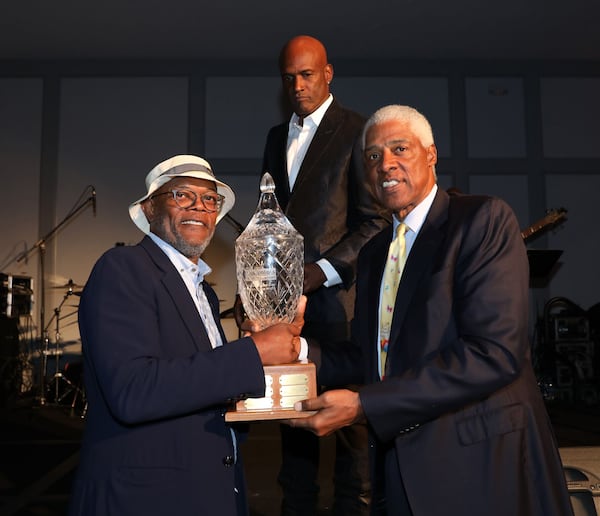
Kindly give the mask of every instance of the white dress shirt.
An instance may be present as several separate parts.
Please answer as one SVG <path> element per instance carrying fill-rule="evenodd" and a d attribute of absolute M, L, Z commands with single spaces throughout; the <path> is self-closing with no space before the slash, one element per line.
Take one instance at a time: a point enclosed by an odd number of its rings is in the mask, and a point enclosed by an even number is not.
<path fill-rule="evenodd" d="M 292 191 L 304 158 L 318 128 L 327 110 L 333 102 L 333 97 L 330 93 L 328 98 L 312 113 L 301 120 L 297 114 L 293 113 L 288 124 L 287 155 L 287 168 L 290 191 Z M 316 262 L 323 271 L 327 278 L 323 285 L 328 287 L 343 283 L 338 273 L 328 260 L 322 258 Z"/>
<path fill-rule="evenodd" d="M 333 96 L 330 94 L 328 98 L 311 114 L 301 119 L 296 113 L 293 113 L 290 119 L 288 127 L 287 152 L 287 167 L 290 191 L 292 191 L 300 168 L 307 151 L 322 120 L 327 110 L 333 101 Z"/>

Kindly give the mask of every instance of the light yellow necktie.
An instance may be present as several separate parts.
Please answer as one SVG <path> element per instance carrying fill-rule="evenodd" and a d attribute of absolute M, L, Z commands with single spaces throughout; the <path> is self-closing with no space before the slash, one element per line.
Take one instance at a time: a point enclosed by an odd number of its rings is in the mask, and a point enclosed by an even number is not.
<path fill-rule="evenodd" d="M 395 301 L 398 287 L 406 259 L 406 250 L 405 239 L 406 225 L 401 222 L 397 229 L 395 238 L 390 245 L 383 280 L 383 287 L 380 314 L 380 354 L 381 376 L 384 376 L 385 367 L 392 322 Z"/>

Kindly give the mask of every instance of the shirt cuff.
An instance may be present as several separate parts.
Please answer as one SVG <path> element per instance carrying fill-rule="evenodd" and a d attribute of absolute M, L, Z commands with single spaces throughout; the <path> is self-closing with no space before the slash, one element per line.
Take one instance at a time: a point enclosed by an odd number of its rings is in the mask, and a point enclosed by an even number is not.
<path fill-rule="evenodd" d="M 299 361 L 303 361 L 303 362 L 307 361 L 308 357 L 308 344 L 305 338 L 304 337 L 300 337 L 300 350 L 298 358 Z"/>
<path fill-rule="evenodd" d="M 326 287 L 330 287 L 342 283 L 341 278 L 334 267 L 329 263 L 329 261 L 323 258 L 317 261 L 316 263 L 323 271 L 327 279 L 323 284 Z"/>

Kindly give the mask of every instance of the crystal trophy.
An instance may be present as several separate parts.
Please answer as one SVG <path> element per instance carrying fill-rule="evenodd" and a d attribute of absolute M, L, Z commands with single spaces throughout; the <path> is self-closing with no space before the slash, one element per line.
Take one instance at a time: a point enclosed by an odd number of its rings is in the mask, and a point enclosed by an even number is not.
<path fill-rule="evenodd" d="M 275 195 L 275 183 L 267 171 L 261 179 L 260 188 L 261 193 L 256 212 L 235 243 L 236 271 L 239 294 L 248 317 L 263 329 L 279 322 L 292 322 L 296 314 L 298 302 L 303 291 L 304 259 L 304 239 L 283 213 Z M 281 419 L 308 416 L 311 412 L 298 412 L 294 410 L 294 402 L 316 396 L 316 376 L 314 363 L 297 361 L 291 364 L 264 366 L 265 372 L 266 392 L 264 398 L 251 398 L 237 402 L 234 411 L 227 412 L 226 419 L 231 421 L 250 420 Z"/>

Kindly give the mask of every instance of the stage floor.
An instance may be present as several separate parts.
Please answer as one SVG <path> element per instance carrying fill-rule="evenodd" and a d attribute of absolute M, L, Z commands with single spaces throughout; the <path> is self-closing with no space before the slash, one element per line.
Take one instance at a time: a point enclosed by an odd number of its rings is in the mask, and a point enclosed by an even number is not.
<path fill-rule="evenodd" d="M 35 397 L 24 396 L 11 406 L 0 408 L 0 513 L 4 516 L 63 516 L 66 510 L 73 474 L 78 462 L 79 444 L 85 421 L 81 416 L 81 407 L 77 404 L 72 410 L 70 404 L 40 406 Z M 279 512 L 281 496 L 276 480 L 280 459 L 278 422 L 273 422 L 252 423 L 249 438 L 242 447 L 247 473 L 251 516 L 276 516 Z M 600 405 L 579 407 L 567 405 L 549 404 L 548 409 L 560 447 L 600 446 Z M 323 460 L 320 476 L 322 489 L 318 516 L 330 515 L 332 496 L 333 458 L 334 442 L 332 438 L 323 438 L 322 443 Z"/>

